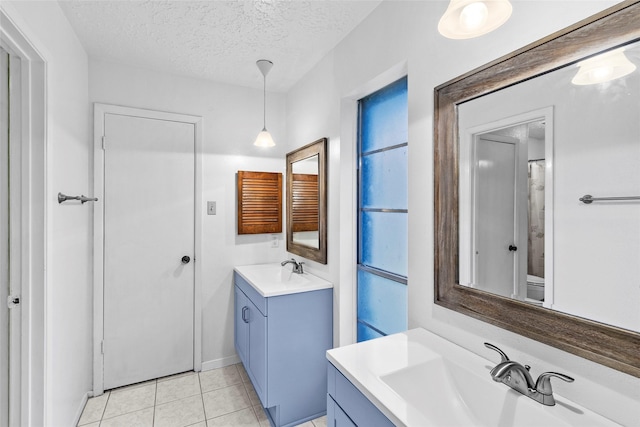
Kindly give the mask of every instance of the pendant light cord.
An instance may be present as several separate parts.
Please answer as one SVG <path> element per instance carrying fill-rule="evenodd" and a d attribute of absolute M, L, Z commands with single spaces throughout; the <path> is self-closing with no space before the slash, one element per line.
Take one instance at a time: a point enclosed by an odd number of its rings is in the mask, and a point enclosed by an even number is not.
<path fill-rule="evenodd" d="M 266 130 L 266 75 L 263 75 L 263 130 Z"/>

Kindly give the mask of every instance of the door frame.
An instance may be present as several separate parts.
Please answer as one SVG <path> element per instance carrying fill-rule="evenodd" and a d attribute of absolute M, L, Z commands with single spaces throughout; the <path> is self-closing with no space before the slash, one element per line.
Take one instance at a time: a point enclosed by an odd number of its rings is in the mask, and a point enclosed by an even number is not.
<path fill-rule="evenodd" d="M 93 391 L 94 397 L 104 393 L 104 356 L 102 352 L 102 345 L 104 337 L 104 204 L 104 158 L 103 141 L 105 121 L 105 115 L 110 114 L 194 124 L 194 160 L 195 164 L 194 189 L 194 295 L 194 339 L 193 360 L 194 370 L 198 372 L 202 370 L 202 306 L 201 299 L 202 291 L 201 274 L 202 270 L 198 261 L 202 246 L 202 222 L 203 218 L 202 199 L 202 131 L 203 117 L 99 103 L 94 103 L 94 195 L 98 200 L 95 205 L 93 218 L 94 222 L 94 271 L 93 275 L 94 287 L 94 343 L 93 350 L 94 358 Z"/>
<path fill-rule="evenodd" d="M 470 236 L 472 231 L 472 205 L 469 197 L 472 192 L 471 164 L 473 157 L 474 136 L 532 122 L 543 119 L 546 123 L 545 130 L 545 208 L 546 212 L 553 212 L 554 198 L 554 106 L 550 106 L 522 113 L 470 128 L 460 132 L 459 141 L 459 193 L 460 197 L 459 210 L 459 283 L 468 286 L 471 282 L 470 273 L 471 269 L 472 249 L 470 239 L 465 239 L 464 236 Z M 547 214 L 545 218 L 545 298 L 543 308 L 553 308 L 554 266 L 553 254 L 554 218 L 553 214 Z"/>
<path fill-rule="evenodd" d="M 44 425 L 46 406 L 48 399 L 46 392 L 46 317 L 47 291 L 46 254 L 48 229 L 47 210 L 48 197 L 51 192 L 47 187 L 47 154 L 48 140 L 47 117 L 47 59 L 49 54 L 38 41 L 38 37 L 29 28 L 12 5 L 0 3 L 0 46 L 20 60 L 20 85 L 14 90 L 19 94 L 12 100 L 16 102 L 11 107 L 14 148 L 12 158 L 11 186 L 14 190 L 10 202 L 14 211 L 11 227 L 19 232 L 12 235 L 11 280 L 14 293 L 20 296 L 19 316 L 20 344 L 19 349 L 20 372 L 12 372 L 20 378 L 14 393 L 19 401 L 12 404 L 16 425 L 33 426 Z"/>

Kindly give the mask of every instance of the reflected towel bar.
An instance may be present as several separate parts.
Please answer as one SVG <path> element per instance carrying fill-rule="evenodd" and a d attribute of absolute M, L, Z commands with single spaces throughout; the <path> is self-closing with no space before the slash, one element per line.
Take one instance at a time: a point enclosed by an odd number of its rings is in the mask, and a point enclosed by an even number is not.
<path fill-rule="evenodd" d="M 71 200 L 79 200 L 83 205 L 85 202 L 94 201 L 98 201 L 98 198 L 93 198 L 87 197 L 83 195 L 77 196 L 68 196 L 62 193 L 58 193 L 58 203 L 60 204 L 66 201 Z"/>
<path fill-rule="evenodd" d="M 640 200 L 640 196 L 613 197 L 599 197 L 597 198 L 590 195 L 586 195 L 582 197 L 578 200 L 586 204 L 590 204 L 595 201 L 617 201 L 636 200 Z"/>

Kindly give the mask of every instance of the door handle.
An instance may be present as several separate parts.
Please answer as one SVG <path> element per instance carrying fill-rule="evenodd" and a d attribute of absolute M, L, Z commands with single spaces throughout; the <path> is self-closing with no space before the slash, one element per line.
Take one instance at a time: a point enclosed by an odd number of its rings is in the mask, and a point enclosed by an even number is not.
<path fill-rule="evenodd" d="M 513 245 L 509 245 L 508 249 L 509 251 L 513 251 L 513 252 L 517 251 L 517 246 Z"/>
<path fill-rule="evenodd" d="M 246 313 L 249 307 L 248 306 L 244 306 L 243 308 L 242 306 L 242 312 L 241 317 L 242 315 L 242 319 L 245 323 L 249 323 L 247 316 L 246 318 Z"/>
<path fill-rule="evenodd" d="M 181 260 L 182 264 L 188 264 L 190 261 L 190 257 L 185 255 L 186 256 L 183 256 Z"/>

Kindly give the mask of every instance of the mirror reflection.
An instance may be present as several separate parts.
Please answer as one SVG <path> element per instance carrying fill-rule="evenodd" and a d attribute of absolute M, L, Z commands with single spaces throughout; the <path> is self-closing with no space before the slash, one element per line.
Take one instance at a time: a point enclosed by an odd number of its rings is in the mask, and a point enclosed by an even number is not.
<path fill-rule="evenodd" d="M 286 159 L 287 191 L 286 195 L 287 215 L 287 251 L 322 264 L 327 264 L 327 168 L 326 164 L 327 138 L 323 138 L 288 153 Z"/>
<path fill-rule="evenodd" d="M 292 237 L 293 242 L 316 249 L 320 247 L 319 236 L 319 187 L 318 183 L 319 161 L 318 154 L 292 163 L 292 173 L 291 177 L 292 181 L 292 215 L 291 219 Z"/>
<path fill-rule="evenodd" d="M 471 173 L 472 187 L 461 186 L 461 194 L 470 202 L 472 248 L 469 259 L 471 277 L 462 281 L 470 286 L 540 305 L 544 302 L 545 210 L 545 119 L 537 120 L 473 135 L 471 153 Z"/>
<path fill-rule="evenodd" d="M 460 284 L 626 329 L 640 332 L 640 261 L 640 201 L 635 197 L 640 196 L 640 123 L 640 43 L 635 42 L 458 105 L 459 135 L 459 219 L 460 223 L 459 258 Z M 582 202 L 587 195 L 605 199 L 591 203 Z"/>

